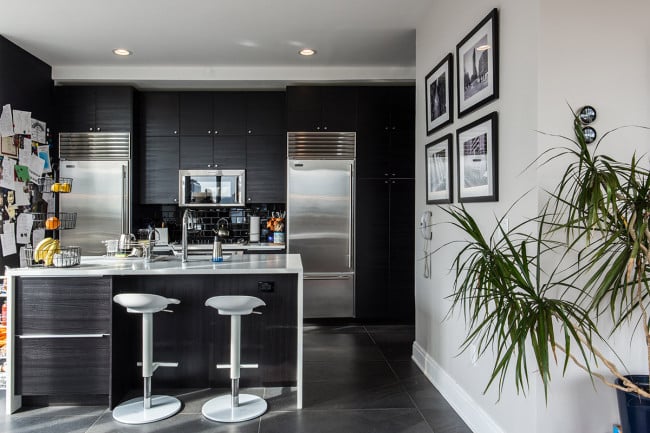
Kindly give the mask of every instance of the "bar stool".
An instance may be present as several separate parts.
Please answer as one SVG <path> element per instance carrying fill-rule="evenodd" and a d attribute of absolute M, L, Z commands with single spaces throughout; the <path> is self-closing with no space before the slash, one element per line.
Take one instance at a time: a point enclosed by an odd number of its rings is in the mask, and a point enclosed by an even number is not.
<path fill-rule="evenodd" d="M 132 293 L 114 295 L 113 301 L 127 308 L 128 313 L 142 314 L 142 361 L 136 365 L 142 366 L 142 375 L 144 379 L 144 395 L 124 402 L 116 407 L 113 411 L 113 417 L 116 421 L 127 424 L 145 424 L 161 420 L 169 417 L 180 411 L 181 403 L 177 398 L 164 395 L 151 395 L 151 378 L 157 367 L 178 367 L 178 362 L 153 362 L 153 314 L 165 310 L 169 304 L 180 304 L 179 300 L 152 294 Z"/>
<path fill-rule="evenodd" d="M 216 368 L 230 368 L 231 388 L 231 394 L 217 397 L 210 400 L 203 405 L 202 410 L 203 416 L 211 420 L 221 422 L 238 422 L 253 419 L 263 414 L 267 408 L 267 402 L 258 396 L 247 394 L 239 394 L 239 388 L 240 368 L 257 368 L 259 364 L 240 364 L 240 344 L 241 316 L 254 313 L 261 314 L 252 310 L 257 307 L 266 305 L 261 299 L 249 296 L 216 296 L 210 298 L 205 302 L 206 306 L 217 309 L 219 314 L 231 316 L 230 364 L 218 364 Z"/>

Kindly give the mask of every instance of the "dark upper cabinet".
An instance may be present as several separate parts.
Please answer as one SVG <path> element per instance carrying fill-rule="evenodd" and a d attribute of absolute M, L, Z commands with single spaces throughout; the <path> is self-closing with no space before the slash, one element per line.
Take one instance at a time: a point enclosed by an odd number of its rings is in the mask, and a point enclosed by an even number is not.
<path fill-rule="evenodd" d="M 246 203 L 286 203 L 286 168 L 287 164 L 286 145 L 286 137 L 282 135 L 271 135 L 265 136 L 260 135 L 247 137 L 246 150 L 246 182 L 247 186 L 246 193 Z"/>
<path fill-rule="evenodd" d="M 212 93 L 208 92 L 181 92 L 179 96 L 180 132 L 181 136 L 212 136 L 213 132 L 213 112 Z"/>
<path fill-rule="evenodd" d="M 217 92 L 213 94 L 213 129 L 214 135 L 242 135 L 246 134 L 246 114 L 247 106 L 246 93 L 240 92 Z"/>
<path fill-rule="evenodd" d="M 175 92 L 145 92 L 141 94 L 141 103 L 142 107 L 141 116 L 141 120 L 146 136 L 173 136 L 178 135 L 179 127 L 179 94 Z"/>
<path fill-rule="evenodd" d="M 56 88 L 55 95 L 59 131 L 64 132 L 130 132 L 133 128 L 133 101 L 134 95 L 133 88 L 125 86 L 62 86 Z"/>
<path fill-rule="evenodd" d="M 357 88 L 341 86 L 289 86 L 287 90 L 287 125 L 289 131 L 344 132 L 357 130 Z"/>
<path fill-rule="evenodd" d="M 180 169 L 207 169 L 211 168 L 222 169 L 243 169 L 246 165 L 246 136 L 229 136 L 182 136 L 180 139 Z"/>
<path fill-rule="evenodd" d="M 142 204 L 173 204 L 178 202 L 178 180 L 179 158 L 179 137 L 168 137 L 146 136 L 143 143 L 140 160 L 141 164 L 140 168 L 140 182 L 141 188 L 140 195 Z"/>
<path fill-rule="evenodd" d="M 286 109 L 285 92 L 251 92 L 247 94 L 246 133 L 252 135 L 264 135 L 285 134 L 287 130 L 286 123 Z"/>
<path fill-rule="evenodd" d="M 358 97 L 357 161 L 357 175 L 361 178 L 413 178 L 415 166 L 415 94 L 414 87 L 360 87 Z"/>

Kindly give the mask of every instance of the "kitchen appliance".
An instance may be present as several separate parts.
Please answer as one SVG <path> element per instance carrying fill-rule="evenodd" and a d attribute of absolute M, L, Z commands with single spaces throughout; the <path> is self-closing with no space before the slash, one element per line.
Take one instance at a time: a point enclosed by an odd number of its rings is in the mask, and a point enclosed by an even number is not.
<path fill-rule="evenodd" d="M 68 193 L 59 193 L 59 212 L 77 212 L 76 226 L 74 230 L 61 230 L 59 234 L 62 245 L 71 245 L 80 246 L 83 255 L 103 255 L 106 251 L 102 241 L 115 238 L 122 233 L 129 233 L 131 224 L 131 150 L 130 133 L 59 133 L 59 155 L 60 161 L 59 176 L 74 179 L 74 188 Z"/>
<path fill-rule="evenodd" d="M 179 170 L 179 205 L 185 207 L 213 207 L 220 206 L 241 207 L 245 206 L 245 170 Z"/>
<path fill-rule="evenodd" d="M 255 243 L 260 242 L 260 216 L 249 216 L 249 242 Z"/>
<path fill-rule="evenodd" d="M 287 218 L 286 233 L 287 253 L 300 253 L 304 270 L 304 318 L 342 317 L 354 317 L 354 183 L 356 132 L 288 132 L 288 163 Z"/>

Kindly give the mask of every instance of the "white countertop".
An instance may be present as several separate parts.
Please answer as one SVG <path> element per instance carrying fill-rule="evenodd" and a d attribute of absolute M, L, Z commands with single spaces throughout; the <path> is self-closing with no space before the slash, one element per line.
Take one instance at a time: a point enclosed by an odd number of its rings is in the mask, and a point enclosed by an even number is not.
<path fill-rule="evenodd" d="M 140 258 L 125 258 L 82 256 L 80 265 L 67 268 L 44 267 L 16 268 L 7 269 L 6 276 L 37 277 L 69 277 L 119 275 L 166 275 L 189 274 L 284 274 L 303 273 L 300 254 L 256 254 L 254 255 L 234 255 L 226 256 L 223 262 L 211 262 L 211 256 L 191 255 L 187 263 L 182 263 L 181 258 L 172 256 L 156 256 L 150 261 Z"/>

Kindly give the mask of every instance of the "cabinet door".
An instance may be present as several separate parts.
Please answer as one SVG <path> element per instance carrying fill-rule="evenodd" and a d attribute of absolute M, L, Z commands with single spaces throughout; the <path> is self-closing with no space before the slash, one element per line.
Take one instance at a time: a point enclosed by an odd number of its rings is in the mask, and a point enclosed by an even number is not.
<path fill-rule="evenodd" d="M 215 92 L 213 95 L 213 131 L 214 135 L 246 135 L 246 112 L 247 104 L 246 93 L 238 92 Z"/>
<path fill-rule="evenodd" d="M 59 132 L 90 132 L 94 131 L 95 125 L 95 106 L 94 91 L 93 87 L 87 86 L 64 86 L 56 88 L 55 96 L 56 100 Z"/>
<path fill-rule="evenodd" d="M 399 179 L 390 181 L 390 268 L 389 289 L 386 293 L 386 298 L 391 309 L 387 311 L 388 317 L 398 320 L 412 321 L 414 317 L 414 240 L 416 229 L 414 209 L 415 183 L 414 179 Z M 418 251 L 416 255 L 421 256 L 422 253 Z"/>
<path fill-rule="evenodd" d="M 286 123 L 285 92 L 250 92 L 247 96 L 247 134 L 258 135 L 267 135 L 282 134 L 286 133 Z"/>
<path fill-rule="evenodd" d="M 247 136 L 246 155 L 247 166 L 246 179 L 247 186 L 246 195 L 246 203 L 286 203 L 286 139 L 284 135 L 271 135 L 269 136 Z"/>
<path fill-rule="evenodd" d="M 213 107 L 212 94 L 207 92 L 181 92 L 179 100 L 180 130 L 180 134 L 184 136 L 212 136 L 213 124 Z"/>
<path fill-rule="evenodd" d="M 357 131 L 357 159 L 356 163 L 357 169 L 357 176 L 360 178 L 377 178 L 385 179 L 389 178 L 391 173 L 389 168 L 391 164 L 390 157 L 390 134 L 378 126 L 373 129 L 366 129 Z"/>
<path fill-rule="evenodd" d="M 321 100 L 321 91 L 319 87 L 311 86 L 299 86 L 291 87 L 287 87 L 286 98 L 287 96 L 287 126 L 289 131 L 315 131 L 320 130 L 322 113 Z"/>
<path fill-rule="evenodd" d="M 390 149 L 388 155 L 388 165 L 389 177 L 394 178 L 415 178 L 415 138 L 413 129 L 407 130 L 397 130 L 389 132 Z"/>
<path fill-rule="evenodd" d="M 95 88 L 95 130 L 98 132 L 128 132 L 132 131 L 133 123 L 133 88 L 125 86 L 100 86 Z"/>
<path fill-rule="evenodd" d="M 390 124 L 392 129 L 403 130 L 413 130 L 415 127 L 415 87 L 411 86 L 407 86 L 403 87 L 394 87 L 390 88 Z"/>
<path fill-rule="evenodd" d="M 389 88 L 376 86 L 358 87 L 358 126 L 357 130 L 360 132 L 369 131 L 388 131 L 390 124 L 390 117 Z"/>
<path fill-rule="evenodd" d="M 213 140 L 211 136 L 204 135 L 206 136 L 182 136 L 180 139 L 180 169 L 205 169 L 213 167 L 213 151 L 212 146 Z"/>
<path fill-rule="evenodd" d="M 321 130 L 333 132 L 352 132 L 357 130 L 357 87 L 321 87 L 322 115 Z"/>
<path fill-rule="evenodd" d="M 246 151 L 247 145 L 245 136 L 215 136 L 213 142 L 213 153 L 212 155 L 214 166 L 219 169 L 241 169 L 246 167 Z"/>
<path fill-rule="evenodd" d="M 141 157 L 142 164 L 140 173 L 141 179 L 141 204 L 170 204 L 177 203 L 178 199 L 179 142 L 179 137 L 154 137 L 146 136 Z"/>
<path fill-rule="evenodd" d="M 144 126 L 144 131 L 147 136 L 173 136 L 178 135 L 179 125 L 179 97 L 177 92 L 146 92 L 142 94 L 142 123 Z"/>
<path fill-rule="evenodd" d="M 355 315 L 357 319 L 380 318 L 384 317 L 390 305 L 387 301 L 389 274 L 389 184 L 389 180 L 357 179 L 356 198 L 356 254 Z"/>

